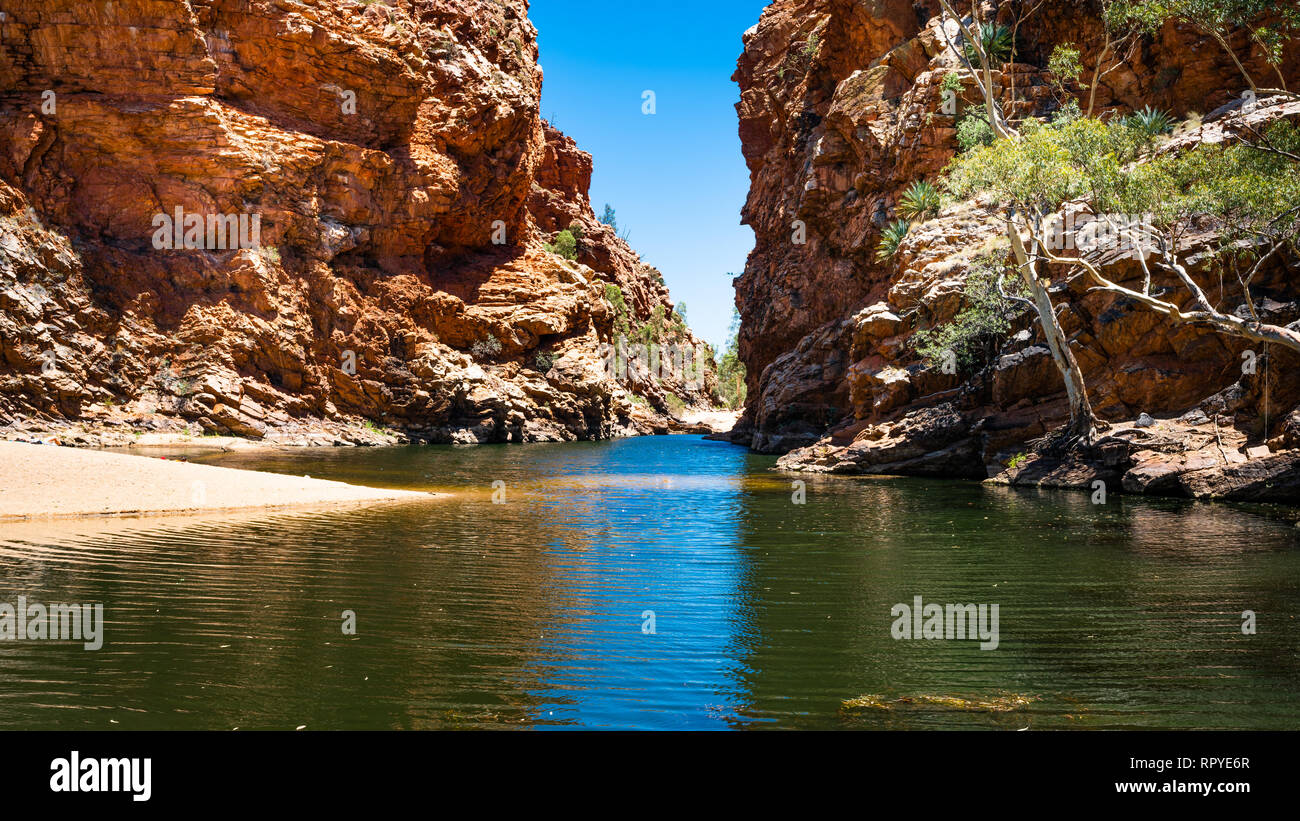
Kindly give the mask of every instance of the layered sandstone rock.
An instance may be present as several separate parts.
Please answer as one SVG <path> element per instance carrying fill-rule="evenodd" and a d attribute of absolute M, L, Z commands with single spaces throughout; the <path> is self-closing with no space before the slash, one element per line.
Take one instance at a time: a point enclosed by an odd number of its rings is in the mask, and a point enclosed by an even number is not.
<path fill-rule="evenodd" d="M 522 441 L 604 437 L 664 424 L 669 392 L 688 405 L 707 405 L 709 390 L 682 379 L 656 380 L 637 402 L 601 362 L 616 321 L 604 284 L 620 285 L 633 322 L 672 307 L 661 277 L 593 216 L 587 197 L 592 159 L 540 118 L 536 33 L 523 0 L 123 0 L 109 4 L 62 0 L 0 0 L 0 418 L 17 436 L 35 426 L 170 429 L 318 443 L 376 440 L 375 423 L 402 439 L 433 441 Z M 159 215 L 257 216 L 257 247 L 216 246 L 206 234 L 202 248 L 159 247 Z M 575 221 L 586 228 L 576 262 L 546 252 L 544 242 Z"/>
<path fill-rule="evenodd" d="M 741 354 L 749 373 L 749 406 L 732 439 L 765 452 L 786 453 L 779 466 L 794 470 L 982 477 L 1002 472 L 1004 464 L 1069 418 L 1061 378 L 1031 316 L 1022 316 L 1006 343 L 973 378 L 927 365 L 916 352 L 914 333 L 950 321 L 963 307 L 963 285 L 975 261 L 995 246 L 1005 229 L 990 202 L 957 202 L 913 229 L 894 258 L 882 263 L 875 257 L 882 229 L 895 219 L 900 194 L 917 179 L 935 181 L 956 151 L 956 118 L 944 110 L 941 82 L 957 65 L 935 1 L 776 0 L 747 34 L 735 78 L 741 87 L 740 133 L 752 180 L 743 220 L 755 230 L 757 245 L 735 287 L 742 317 Z M 1279 426 L 1300 399 L 1295 358 L 1275 350 L 1254 374 L 1242 374 L 1243 343 L 1197 327 L 1174 327 L 1151 312 L 1057 276 L 1055 298 L 1098 415 L 1115 423 L 1145 413 L 1171 421 L 1196 408 L 1241 433 L 1241 451 L 1278 439 Z M 1213 111 L 1175 147 L 1224 139 L 1251 117 L 1300 117 L 1300 107 L 1275 106 L 1255 116 L 1232 109 L 1241 77 L 1226 53 L 1185 26 L 1172 25 L 1138 42 L 1124 64 L 1103 77 L 1095 92 L 1098 111 L 1124 113 L 1150 102 L 1179 116 Z M 1083 64 L 1091 69 L 1101 28 L 1094 2 L 1047 3 L 1020 24 L 1016 62 L 996 68 L 993 85 L 1011 116 L 1050 115 L 1063 104 L 1043 67 L 1058 42 L 1083 44 Z M 1292 271 L 1277 264 L 1257 283 L 1271 322 L 1286 324 L 1300 318 L 1300 291 Z M 978 92 L 968 78 L 960 108 L 978 104 Z M 1195 246 L 1186 259 L 1195 267 L 1206 255 Z M 1017 4 L 1000 4 L 1007 24 Z M 1289 82 L 1300 76 L 1300 66 L 1286 66 Z M 1216 238 L 1192 237 L 1204 250 Z M 1116 277 L 1137 277 L 1134 263 Z M 1225 285 L 1225 305 L 1237 296 Z"/>

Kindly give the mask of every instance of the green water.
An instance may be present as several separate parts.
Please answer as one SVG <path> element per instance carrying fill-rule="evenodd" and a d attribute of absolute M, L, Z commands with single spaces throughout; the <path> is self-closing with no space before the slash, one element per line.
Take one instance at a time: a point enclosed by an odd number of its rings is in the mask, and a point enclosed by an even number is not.
<path fill-rule="evenodd" d="M 769 471 L 773 459 L 695 437 L 656 437 L 613 442 L 556 445 L 315 450 L 190 456 L 195 461 L 450 493 L 437 500 L 377 507 L 219 517 L 0 525 L 0 601 L 103 602 L 106 640 L 99 652 L 54 642 L 0 642 L 0 727 L 7 728 L 745 728 L 1300 728 L 1300 532 L 1269 510 L 1118 497 L 1094 506 L 1086 494 L 1020 491 L 961 482 L 793 477 Z M 976 641 L 894 640 L 890 609 L 918 595 L 927 602 L 999 604 L 999 647 L 982 651 Z M 853 712 L 843 702 L 859 696 L 1031 697 L 1028 707 L 1005 713 L 909 707 Z M 790 482 L 807 481 L 806 504 L 794 504 Z M 1257 634 L 1241 633 L 1244 610 L 1257 613 Z M 343 634 L 344 610 L 356 613 L 356 635 Z M 492 501 L 495 481 L 504 482 L 504 504 Z"/>

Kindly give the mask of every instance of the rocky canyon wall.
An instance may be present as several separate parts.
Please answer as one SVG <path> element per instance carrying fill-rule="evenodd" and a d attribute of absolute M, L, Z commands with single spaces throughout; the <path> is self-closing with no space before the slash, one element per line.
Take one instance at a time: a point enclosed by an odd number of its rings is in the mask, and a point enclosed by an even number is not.
<path fill-rule="evenodd" d="M 987 478 L 999 474 L 1032 441 L 1068 421 L 1063 383 L 1036 323 L 1023 318 L 987 369 L 954 375 L 926 365 L 916 350 L 916 332 L 950 321 L 963 308 L 963 285 L 973 262 L 1005 233 L 1000 213 L 987 202 L 956 202 L 912 230 L 892 260 L 875 257 L 883 229 L 896 219 L 899 196 L 915 180 L 936 181 L 957 150 L 957 117 L 945 109 L 941 83 L 959 65 L 944 36 L 936 0 L 775 0 L 745 37 L 734 80 L 740 85 L 739 130 L 752 181 L 742 219 L 756 234 L 756 246 L 734 288 L 742 320 L 739 352 L 748 369 L 749 406 L 732 439 L 762 452 L 785 454 L 780 466 L 794 470 Z M 1258 374 L 1242 375 L 1243 343 L 1205 329 L 1171 325 L 1149 311 L 1057 276 L 1054 288 L 1064 328 L 1086 377 L 1093 406 L 1125 442 L 1106 475 L 1129 488 L 1216 495 L 1300 497 L 1300 469 L 1288 458 L 1274 490 L 1248 481 L 1216 485 L 1204 494 L 1171 477 L 1197 467 L 1208 448 L 1221 468 L 1269 458 L 1300 443 L 1296 357 L 1274 350 Z M 1098 113 L 1122 115 L 1149 103 L 1182 117 L 1204 115 L 1177 139 L 1184 145 L 1225 139 L 1252 122 L 1238 104 L 1242 78 L 1223 49 L 1188 26 L 1168 24 L 1155 35 L 1138 38 L 1122 63 L 1102 77 L 1095 90 Z M 994 89 L 1011 117 L 1050 115 L 1064 103 L 1044 67 L 1058 42 L 1079 46 L 1088 80 L 1103 38 L 1098 4 L 1085 0 L 1043 3 L 1018 24 L 1016 57 L 994 71 Z M 1294 269 L 1278 263 L 1258 282 L 1268 321 L 1284 325 L 1300 318 L 1300 289 Z M 1011 26 L 1033 3 L 986 3 L 987 16 Z M 979 104 L 979 93 L 968 76 L 959 102 L 962 111 Z M 1215 237 L 1195 237 L 1187 259 L 1195 266 Z M 1300 106 L 1277 106 L 1269 116 L 1300 118 Z M 1131 426 L 1143 413 L 1159 419 L 1154 428 Z M 1300 79 L 1300 65 L 1283 66 L 1289 83 Z M 1257 54 L 1248 68 L 1273 76 Z M 1147 458 L 1149 477 L 1128 474 Z M 1059 483 L 1080 484 L 1085 476 L 1074 474 Z"/>
<path fill-rule="evenodd" d="M 519 0 L 0 0 L 0 421 L 10 437 L 54 429 L 73 441 L 116 441 L 144 429 L 224 434 L 296 443 L 322 443 L 396 439 L 467 442 L 556 440 L 620 435 L 665 424 L 669 406 L 708 404 L 712 386 L 685 378 L 614 380 L 602 357 L 619 323 L 636 325 L 673 311 L 662 277 L 594 216 L 588 198 L 593 159 L 541 118 L 536 32 Z M 580 236 L 573 261 L 547 251 L 546 242 L 571 225 Z M 245 224 L 240 244 L 213 231 L 219 229 Z M 673 340 L 684 348 L 698 341 L 680 326 Z"/>

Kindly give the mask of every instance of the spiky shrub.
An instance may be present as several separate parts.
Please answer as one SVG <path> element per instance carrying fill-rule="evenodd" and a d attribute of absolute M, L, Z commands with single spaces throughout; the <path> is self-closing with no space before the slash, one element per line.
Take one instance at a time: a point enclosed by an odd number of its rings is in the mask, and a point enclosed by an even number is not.
<path fill-rule="evenodd" d="M 940 192 L 930 183 L 925 181 L 915 181 L 903 194 L 899 203 L 899 213 L 908 220 L 924 220 L 937 214 L 941 206 Z"/>
<path fill-rule="evenodd" d="M 894 257 L 903 241 L 910 231 L 910 223 L 906 220 L 899 220 L 884 229 L 877 251 L 877 260 L 884 262 Z"/>
<path fill-rule="evenodd" d="M 973 32 L 989 60 L 991 67 L 995 67 L 1008 61 L 1012 54 L 1014 39 L 1012 31 L 1006 26 L 991 22 L 979 24 Z M 974 66 L 979 66 L 979 57 L 974 44 L 967 43 L 965 47 L 966 56 Z"/>
<path fill-rule="evenodd" d="M 1150 141 L 1160 136 L 1170 134 L 1174 129 L 1174 120 L 1170 115 L 1163 111 L 1148 106 L 1123 118 L 1121 122 L 1127 127 L 1138 133 L 1145 140 Z"/>

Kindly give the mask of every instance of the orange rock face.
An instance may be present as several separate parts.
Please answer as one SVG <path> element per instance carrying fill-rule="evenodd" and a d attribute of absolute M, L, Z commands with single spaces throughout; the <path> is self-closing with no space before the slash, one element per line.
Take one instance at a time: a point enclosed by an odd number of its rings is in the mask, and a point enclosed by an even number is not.
<path fill-rule="evenodd" d="M 752 179 L 743 219 L 756 233 L 756 247 L 735 289 L 743 321 L 739 349 L 749 373 L 749 406 L 732 439 L 766 452 L 785 453 L 781 467 L 810 470 L 981 476 L 1069 418 L 1061 381 L 1036 325 L 1024 319 L 981 377 L 968 379 L 927 366 L 915 350 L 914 332 L 951 320 L 963 307 L 963 285 L 974 260 L 1004 229 L 988 203 L 958 203 L 913 228 L 893 260 L 876 260 L 881 230 L 896 218 L 899 196 L 915 180 L 935 181 L 957 150 L 956 119 L 944 105 L 942 81 L 957 63 L 944 38 L 937 1 L 775 0 L 748 34 L 734 79 L 740 84 L 740 134 Z M 1093 406 L 1105 420 L 1130 420 L 1145 412 L 1170 418 L 1200 406 L 1258 440 L 1272 436 L 1300 397 L 1293 360 L 1274 351 L 1267 402 L 1261 373 L 1244 377 L 1240 365 L 1244 344 L 1203 329 L 1172 326 L 1147 311 L 1075 284 L 1061 311 L 1061 321 L 1085 373 Z M 1204 127 L 1180 139 L 1216 141 L 1241 113 L 1210 113 L 1235 99 L 1243 82 L 1227 53 L 1187 27 L 1171 25 L 1136 44 L 1123 65 L 1103 77 L 1096 90 L 1097 111 L 1124 114 L 1149 102 L 1181 117 L 1194 111 L 1207 114 Z M 1020 26 L 1017 62 L 999 67 L 993 81 L 1006 109 L 1015 116 L 1050 114 L 1062 104 L 1043 67 L 1058 42 L 1080 43 L 1089 76 L 1102 26 L 1090 3 L 1047 3 Z M 1277 265 L 1260 284 L 1275 323 L 1300 319 L 1300 291 L 1293 272 Z M 978 103 L 978 91 L 967 80 L 961 110 Z M 1288 83 L 1300 79 L 1300 66 L 1288 65 Z M 1264 66 L 1257 58 L 1249 67 L 1264 77 Z"/>
<path fill-rule="evenodd" d="M 621 286 L 633 322 L 672 306 L 660 277 L 593 215 L 587 198 L 592 159 L 540 118 L 536 37 L 523 0 L 123 0 L 109 4 L 62 0 L 0 0 L 0 421 L 104 419 L 291 440 L 329 441 L 337 423 L 366 418 L 414 440 L 517 441 L 611 436 L 635 428 L 629 393 L 601 368 L 601 344 L 610 342 L 616 317 L 603 283 Z M 669 391 L 688 404 L 706 403 L 708 388 L 670 379 L 641 392 L 662 410 Z M 586 229 L 574 263 L 545 251 L 544 241 L 576 220 Z M 232 227 L 245 217 L 240 247 L 214 229 Z"/>

